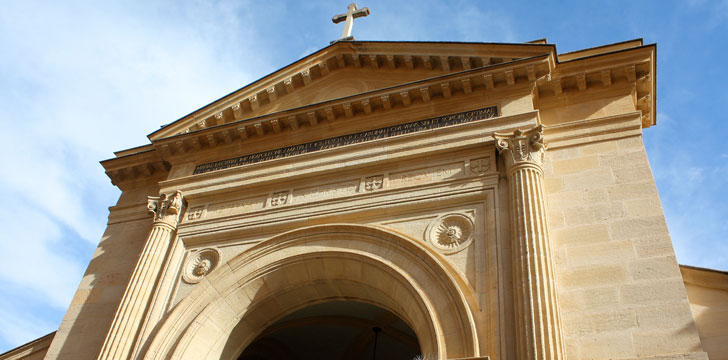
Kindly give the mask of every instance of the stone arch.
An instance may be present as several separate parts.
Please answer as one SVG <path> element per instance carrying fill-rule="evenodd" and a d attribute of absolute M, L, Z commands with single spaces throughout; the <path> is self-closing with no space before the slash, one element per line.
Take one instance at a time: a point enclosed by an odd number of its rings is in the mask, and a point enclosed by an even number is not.
<path fill-rule="evenodd" d="M 388 230 L 369 226 L 342 224 L 333 224 L 307 227 L 282 234 L 257 244 L 219 267 L 200 282 L 191 293 L 174 308 L 151 339 L 145 359 L 234 359 L 260 332 L 280 318 L 310 304 L 333 300 L 351 300 L 367 302 L 391 311 L 402 318 L 416 333 L 423 353 L 441 354 L 441 358 L 470 357 L 479 355 L 478 338 L 472 312 L 478 308 L 475 298 L 464 280 L 447 260 L 426 245 Z"/>

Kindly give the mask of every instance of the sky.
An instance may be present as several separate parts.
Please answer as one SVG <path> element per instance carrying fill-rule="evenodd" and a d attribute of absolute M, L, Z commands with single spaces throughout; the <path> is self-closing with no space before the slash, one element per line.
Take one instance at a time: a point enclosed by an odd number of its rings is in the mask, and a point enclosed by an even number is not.
<path fill-rule="evenodd" d="M 0 145 L 3 161 L 0 171 L 0 284 L 0 353 L 56 330 L 105 228 L 108 211 L 120 194 L 104 173 L 99 161 L 113 157 L 113 152 L 149 143 L 145 135 L 251 82 L 325 46 L 340 36 L 344 24 L 333 25 L 330 17 L 346 11 L 347 1 L 97 1 L 0 1 Z M 728 198 L 728 150 L 725 145 L 728 122 L 725 62 L 728 57 L 728 0 L 594 1 L 391 1 L 367 0 L 358 4 L 369 7 L 372 15 L 355 21 L 353 33 L 357 40 L 524 42 L 546 37 L 560 53 L 642 37 L 646 44 L 657 43 L 657 126 L 644 130 L 645 144 L 679 263 L 728 271 Z"/>

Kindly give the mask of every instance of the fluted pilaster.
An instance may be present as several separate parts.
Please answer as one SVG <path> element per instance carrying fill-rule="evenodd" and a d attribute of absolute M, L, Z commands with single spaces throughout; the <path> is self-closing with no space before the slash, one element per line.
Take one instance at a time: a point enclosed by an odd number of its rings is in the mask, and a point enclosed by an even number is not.
<path fill-rule="evenodd" d="M 511 224 L 515 297 L 515 304 L 517 319 L 517 350 L 519 359 L 565 359 L 563 344 L 552 253 L 547 222 L 543 186 L 543 157 L 545 148 L 542 137 L 542 126 L 525 131 L 517 130 L 512 134 L 496 134 L 496 146 L 506 165 L 508 177 L 511 207 Z"/>
<path fill-rule="evenodd" d="M 162 269 L 163 264 L 182 211 L 183 201 L 182 193 L 178 191 L 168 196 L 164 194 L 158 197 L 148 197 L 148 209 L 155 219 L 152 227 L 118 309 L 98 359 L 128 359 L 136 341 L 150 305 L 151 299 Z"/>

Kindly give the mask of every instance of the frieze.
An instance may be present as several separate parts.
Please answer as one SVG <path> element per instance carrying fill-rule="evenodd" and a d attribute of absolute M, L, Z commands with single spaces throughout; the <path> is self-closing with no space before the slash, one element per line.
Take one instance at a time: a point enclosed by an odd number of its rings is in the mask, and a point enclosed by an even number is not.
<path fill-rule="evenodd" d="M 360 143 L 445 127 L 496 117 L 498 113 L 497 105 L 485 108 L 428 119 L 421 120 L 393 126 L 325 139 L 317 141 L 251 154 L 229 159 L 197 165 L 193 174 L 199 174 L 281 158 L 298 155 Z"/>
<path fill-rule="evenodd" d="M 394 173 L 389 174 L 389 187 L 395 187 L 413 185 L 432 182 L 458 178 L 463 176 L 463 162 L 456 162 L 458 163 L 453 163 L 430 167 Z"/>
<path fill-rule="evenodd" d="M 314 201 L 320 199 L 350 195 L 355 194 L 359 185 L 359 181 L 348 181 L 339 183 L 331 184 L 315 187 L 294 190 L 294 203 L 300 203 Z"/>
<path fill-rule="evenodd" d="M 217 217 L 253 211 L 263 209 L 267 200 L 267 196 L 259 196 L 235 201 L 213 204 L 208 207 L 206 214 L 210 217 Z"/>

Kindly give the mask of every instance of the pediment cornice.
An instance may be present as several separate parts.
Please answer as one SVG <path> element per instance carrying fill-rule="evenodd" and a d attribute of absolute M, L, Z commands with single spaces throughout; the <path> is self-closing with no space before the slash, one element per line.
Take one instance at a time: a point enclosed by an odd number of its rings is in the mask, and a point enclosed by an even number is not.
<path fill-rule="evenodd" d="M 343 41 L 335 43 L 254 82 L 172 123 L 149 135 L 150 141 L 262 115 L 272 108 L 274 103 L 287 96 L 303 91 L 312 84 L 345 69 L 365 68 L 369 71 L 387 71 L 422 72 L 425 78 L 508 62 L 543 54 L 555 55 L 554 45 L 540 44 L 465 43 L 451 42 L 376 42 Z"/>

